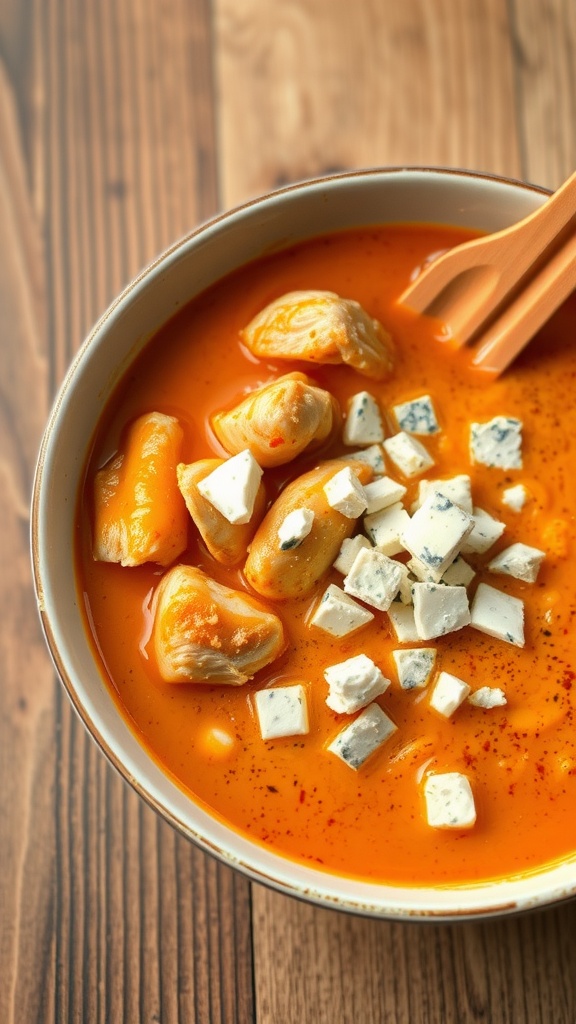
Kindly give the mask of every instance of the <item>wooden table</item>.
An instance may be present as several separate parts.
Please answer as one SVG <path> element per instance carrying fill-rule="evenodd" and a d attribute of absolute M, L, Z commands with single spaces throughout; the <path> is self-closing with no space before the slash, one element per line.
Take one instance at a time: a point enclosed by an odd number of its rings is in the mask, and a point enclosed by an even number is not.
<path fill-rule="evenodd" d="M 156 817 L 113 772 L 77 722 L 48 659 L 37 620 L 28 561 L 28 508 L 36 450 L 52 397 L 83 335 L 124 283 L 156 253 L 210 214 L 282 184 L 341 168 L 412 164 L 465 166 L 515 176 L 554 187 L 576 167 L 576 4 L 571 0 L 117 0 L 2 0 L 0 7 L 0 226 L 1 396 L 0 667 L 0 1022 L 231 1022 L 269 1024 L 491 1022 L 576 1022 L 576 905 L 500 922 L 421 926 L 368 921 L 306 906 L 253 884 L 199 852 Z"/>

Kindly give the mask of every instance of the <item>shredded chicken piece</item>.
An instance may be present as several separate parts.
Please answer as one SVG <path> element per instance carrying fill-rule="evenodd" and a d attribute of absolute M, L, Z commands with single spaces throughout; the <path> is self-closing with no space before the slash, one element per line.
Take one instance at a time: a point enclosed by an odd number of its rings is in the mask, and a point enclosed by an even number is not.
<path fill-rule="evenodd" d="M 297 597 L 309 593 L 328 570 L 337 556 L 343 540 L 351 535 L 356 527 L 356 520 L 344 515 L 329 505 L 324 489 L 325 484 L 341 469 L 350 468 L 358 477 L 361 484 L 367 483 L 372 479 L 373 469 L 365 463 L 350 459 L 335 459 L 325 463 L 299 477 L 287 485 L 268 511 L 253 539 L 244 571 L 247 581 L 262 596 L 275 600 Z M 288 514 L 298 508 L 306 508 L 315 514 L 310 532 L 297 547 L 283 550 L 278 539 L 278 530 Z"/>
<path fill-rule="evenodd" d="M 283 295 L 264 308 L 241 333 L 242 340 L 253 354 L 261 358 L 304 360 L 309 362 L 335 364 L 342 363 L 350 365 L 363 374 L 374 379 L 381 379 L 391 372 L 393 364 L 391 337 L 379 322 L 371 317 L 358 302 L 343 298 L 330 291 L 295 291 Z"/>
<path fill-rule="evenodd" d="M 327 391 L 319 387 L 303 373 L 295 372 L 283 376 L 251 393 L 231 410 L 217 413 L 212 420 L 214 432 L 227 451 L 235 455 L 248 447 L 262 468 L 274 467 L 290 461 L 306 450 L 313 450 L 333 436 L 341 422 L 340 408 L 336 399 Z"/>
<path fill-rule="evenodd" d="M 151 561 L 166 566 L 173 562 L 186 547 L 188 523 L 185 505 L 177 486 L 176 467 L 181 451 L 183 431 L 177 419 L 157 412 L 142 415 L 131 424 L 123 439 L 119 452 L 95 475 L 95 507 L 93 553 L 96 560 L 119 563 L 124 566 L 136 566 Z"/>
<path fill-rule="evenodd" d="M 261 481 L 250 520 L 247 524 L 232 524 L 199 492 L 198 483 L 223 464 L 223 459 L 204 459 L 188 465 L 180 463 L 177 467 L 177 481 L 190 515 L 198 529 L 211 555 L 221 564 L 231 566 L 238 564 L 246 555 L 248 546 L 264 514 L 266 502 L 266 491 Z"/>
<path fill-rule="evenodd" d="M 217 583 L 200 569 L 185 565 L 176 565 L 164 576 L 153 598 L 153 627 L 151 641 L 161 677 L 164 681 L 174 683 L 220 683 L 240 686 L 282 653 L 286 645 L 282 623 L 278 616 L 266 610 L 256 599 Z"/>

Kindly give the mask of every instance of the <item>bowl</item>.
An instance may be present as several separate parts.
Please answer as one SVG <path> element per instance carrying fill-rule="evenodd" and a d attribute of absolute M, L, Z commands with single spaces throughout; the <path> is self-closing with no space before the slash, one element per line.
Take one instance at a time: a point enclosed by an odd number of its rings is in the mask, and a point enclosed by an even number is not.
<path fill-rule="evenodd" d="M 461 171 L 434 169 L 376 169 L 332 176 L 282 189 L 215 218 L 182 239 L 151 263 L 110 306 L 81 347 L 59 391 L 42 441 L 34 488 L 32 519 L 33 565 L 39 610 L 48 645 L 59 674 L 73 704 L 92 737 L 135 790 L 170 823 L 205 850 L 254 879 L 280 891 L 322 905 L 376 917 L 432 920 L 504 914 L 557 902 L 576 895 L 576 856 L 526 875 L 474 884 L 434 887 L 404 887 L 361 882 L 314 869 L 251 842 L 195 804 L 152 760 L 118 711 L 95 662 L 75 581 L 73 534 L 75 507 L 98 419 L 116 385 L 151 336 L 184 304 L 228 273 L 259 256 L 326 232 L 377 223 L 414 221 L 457 225 L 491 232 L 514 223 L 544 203 L 546 191 L 510 180 Z"/>

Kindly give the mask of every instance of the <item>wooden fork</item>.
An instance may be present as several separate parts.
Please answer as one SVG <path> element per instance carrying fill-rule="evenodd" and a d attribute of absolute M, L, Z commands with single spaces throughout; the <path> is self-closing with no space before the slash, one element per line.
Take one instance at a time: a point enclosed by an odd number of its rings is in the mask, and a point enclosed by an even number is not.
<path fill-rule="evenodd" d="M 432 262 L 403 293 L 398 302 L 418 312 L 432 316 L 442 321 L 448 329 L 451 343 L 459 347 L 468 343 L 475 345 L 474 365 L 496 375 L 503 371 L 576 286 L 576 172 L 539 209 L 515 225 L 486 237 L 457 246 Z"/>

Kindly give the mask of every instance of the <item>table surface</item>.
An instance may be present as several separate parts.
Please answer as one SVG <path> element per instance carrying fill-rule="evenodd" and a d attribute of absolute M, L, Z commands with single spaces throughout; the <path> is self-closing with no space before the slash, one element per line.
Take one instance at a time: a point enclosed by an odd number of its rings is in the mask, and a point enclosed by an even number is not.
<path fill-rule="evenodd" d="M 53 395 L 80 340 L 124 283 L 154 255 L 212 213 L 292 181 L 339 169 L 379 165 L 451 165 L 485 170 L 555 187 L 576 167 L 576 4 L 571 0 L 284 0 L 4 0 L 0 5 L 0 283 L 1 337 L 0 730 L 0 1022 L 232 1022 L 268 1024 L 527 1022 L 576 1022 L 575 904 L 504 921 L 422 926 L 364 920 L 305 905 L 257 886 L 197 850 L 156 817 L 117 776 L 78 723 L 47 657 L 36 614 L 28 560 L 28 508 L 37 446 Z"/>

